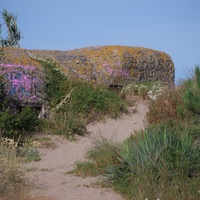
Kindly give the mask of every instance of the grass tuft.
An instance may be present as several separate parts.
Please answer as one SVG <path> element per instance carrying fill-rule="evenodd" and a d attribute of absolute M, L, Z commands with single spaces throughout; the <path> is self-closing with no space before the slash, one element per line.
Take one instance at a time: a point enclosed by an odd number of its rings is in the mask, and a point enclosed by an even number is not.
<path fill-rule="evenodd" d="M 20 185 L 23 181 L 23 171 L 21 167 L 20 166 L 19 158 L 16 155 L 16 147 L 14 143 L 9 143 L 8 140 L 4 140 L 0 142 L 0 194 L 4 195 L 16 192 L 19 189 Z"/>
<path fill-rule="evenodd" d="M 110 141 L 102 137 L 98 139 L 96 139 L 94 140 L 94 144 L 93 148 L 88 151 L 86 155 L 86 159 L 89 159 L 90 161 L 77 162 L 74 171 L 77 175 L 83 176 L 83 177 L 91 175 L 92 176 L 97 176 L 105 172 L 105 169 L 109 163 L 115 163 L 116 159 L 115 152 L 120 148 L 118 144 Z"/>

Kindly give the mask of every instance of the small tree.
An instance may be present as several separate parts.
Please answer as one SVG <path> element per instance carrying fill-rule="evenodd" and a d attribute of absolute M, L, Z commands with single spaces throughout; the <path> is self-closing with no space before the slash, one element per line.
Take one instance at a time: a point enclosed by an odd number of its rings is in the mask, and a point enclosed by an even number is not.
<path fill-rule="evenodd" d="M 0 35 L 1 33 L 1 28 L 3 24 L 5 24 L 7 28 L 8 32 L 7 31 L 8 35 L 7 38 L 3 39 L 1 35 L 0 38 L 1 46 L 9 47 L 13 47 L 13 46 L 17 47 L 21 46 L 19 44 L 20 39 L 22 38 L 21 33 L 22 32 L 18 29 L 17 22 L 17 16 L 14 15 L 14 14 L 7 12 L 7 10 L 5 9 L 1 12 L 4 23 L 2 24 L 0 24 Z"/>

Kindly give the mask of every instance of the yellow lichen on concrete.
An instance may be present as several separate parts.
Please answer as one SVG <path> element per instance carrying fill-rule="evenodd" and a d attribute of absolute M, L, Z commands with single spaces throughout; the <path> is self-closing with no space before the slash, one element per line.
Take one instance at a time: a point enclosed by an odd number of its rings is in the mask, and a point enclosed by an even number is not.
<path fill-rule="evenodd" d="M 117 46 L 104 46 L 100 47 L 91 47 L 66 51 L 35 50 L 16 49 L 8 48 L 5 49 L 6 63 L 18 64 L 27 65 L 31 65 L 35 66 L 39 69 L 42 69 L 41 63 L 34 60 L 28 55 L 28 51 L 32 54 L 38 55 L 42 57 L 47 57 L 52 59 L 59 65 L 69 78 L 73 78 L 82 80 L 89 81 L 96 84 L 113 85 L 123 84 L 132 81 L 159 81 L 166 85 L 170 86 L 174 85 L 174 65 L 172 59 L 166 53 L 154 50 L 141 47 Z"/>

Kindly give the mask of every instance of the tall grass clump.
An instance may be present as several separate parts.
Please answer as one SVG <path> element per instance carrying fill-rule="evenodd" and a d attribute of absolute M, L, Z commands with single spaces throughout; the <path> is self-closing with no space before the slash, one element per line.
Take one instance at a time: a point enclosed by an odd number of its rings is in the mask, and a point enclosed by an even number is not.
<path fill-rule="evenodd" d="M 18 199 L 19 195 L 20 195 L 20 199 L 26 199 L 25 196 L 27 196 L 28 188 L 29 188 L 27 182 L 24 169 L 21 163 L 28 162 L 36 161 L 40 160 L 40 156 L 37 150 L 29 144 L 23 145 L 24 146 L 19 146 L 19 142 L 14 141 L 14 139 L 0 137 L 0 199 L 13 199 Z"/>
<path fill-rule="evenodd" d="M 120 112 L 126 111 L 126 107 L 124 102 L 115 92 L 109 91 L 102 87 L 95 86 L 89 83 L 81 81 L 69 80 L 55 64 L 51 62 L 43 62 L 47 76 L 47 85 L 46 83 L 48 99 L 50 107 L 50 111 L 49 118 L 47 121 L 47 127 L 52 131 L 58 134 L 63 134 L 67 136 L 67 137 L 72 136 L 75 134 L 82 135 L 86 132 L 85 127 L 89 122 L 96 120 L 101 120 L 106 116 L 115 117 L 119 116 Z"/>
<path fill-rule="evenodd" d="M 94 140 L 93 147 L 86 153 L 86 157 L 87 161 L 79 162 L 76 163 L 76 166 L 74 170 L 73 171 L 78 175 L 83 177 L 91 175 L 91 176 L 95 176 L 100 175 L 105 173 L 105 170 L 108 165 L 113 164 L 116 162 L 116 158 L 115 153 L 116 152 L 120 151 L 120 144 L 117 143 L 109 140 L 105 138 L 101 137 L 102 138 L 96 139 Z"/>
<path fill-rule="evenodd" d="M 195 199 L 199 196 L 198 192 L 199 188 L 198 187 L 200 171 L 200 160 L 199 155 L 200 151 L 200 147 L 194 144 L 192 137 L 186 132 L 181 134 L 174 132 L 163 131 L 163 129 L 157 128 L 150 128 L 138 134 L 136 138 L 127 140 L 123 145 L 121 151 L 117 153 L 117 158 L 118 162 L 107 166 L 107 176 L 111 181 L 113 188 L 117 190 L 122 194 L 131 199 L 165 199 L 167 200 L 178 199 L 182 200 Z"/>
<path fill-rule="evenodd" d="M 184 97 L 184 104 L 187 109 L 191 112 L 196 115 L 199 115 L 200 113 L 200 70 L 199 66 L 196 66 L 194 70 L 194 78 L 189 79 L 184 83 L 185 89 L 183 97 Z"/>
<path fill-rule="evenodd" d="M 10 140 L 1 139 L 0 144 L 0 193 L 2 196 L 5 195 L 9 194 L 14 193 L 20 188 L 20 184 L 22 184 L 23 180 L 23 171 L 20 165 L 20 163 L 19 159 L 16 154 L 16 143 L 15 143 Z"/>

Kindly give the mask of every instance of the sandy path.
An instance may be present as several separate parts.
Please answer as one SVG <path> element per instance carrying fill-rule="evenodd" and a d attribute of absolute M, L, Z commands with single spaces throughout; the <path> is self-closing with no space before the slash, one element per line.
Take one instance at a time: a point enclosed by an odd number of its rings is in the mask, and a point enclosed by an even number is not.
<path fill-rule="evenodd" d="M 50 136 L 55 143 L 57 144 L 57 148 L 53 149 L 49 149 L 43 148 L 39 149 L 42 156 L 41 161 L 37 162 L 33 162 L 26 165 L 29 170 L 27 173 L 28 178 L 38 187 L 34 192 L 35 195 L 40 195 L 49 197 L 56 200 L 86 200 L 90 199 L 95 200 L 120 200 L 123 198 L 118 194 L 109 189 L 102 188 L 98 187 L 94 184 L 97 178 L 90 177 L 84 178 L 78 177 L 72 174 L 63 174 L 66 172 L 73 169 L 75 161 L 79 161 L 84 159 L 85 152 L 92 147 L 93 138 L 101 135 L 106 138 L 110 138 L 116 141 L 121 141 L 125 139 L 135 130 L 143 128 L 145 123 L 145 115 L 148 110 L 147 106 L 144 102 L 140 102 L 137 106 L 137 112 L 129 115 L 124 115 L 119 119 L 115 120 L 111 119 L 106 120 L 106 123 L 100 123 L 92 124 L 88 125 L 87 129 L 90 133 L 90 136 L 82 137 L 78 140 L 74 142 L 67 141 L 67 140 L 59 136 Z"/>

